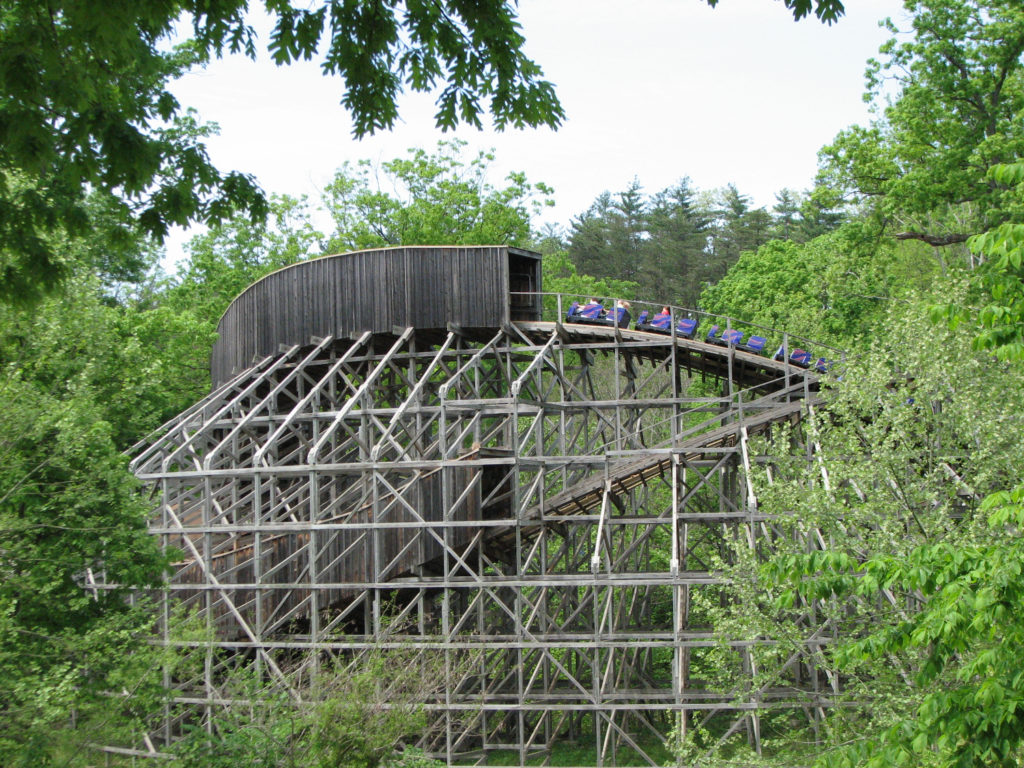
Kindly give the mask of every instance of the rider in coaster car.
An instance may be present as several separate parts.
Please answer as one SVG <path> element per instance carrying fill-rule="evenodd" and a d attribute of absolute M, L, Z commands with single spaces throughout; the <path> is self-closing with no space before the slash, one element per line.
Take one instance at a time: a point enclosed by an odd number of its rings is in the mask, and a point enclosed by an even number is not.
<path fill-rule="evenodd" d="M 670 309 L 667 305 L 662 307 L 658 313 L 654 315 L 650 322 L 650 324 L 653 328 L 667 330 L 671 327 L 671 313 Z"/>
<path fill-rule="evenodd" d="M 616 303 L 616 311 L 618 315 L 618 323 L 619 327 L 627 327 L 631 320 L 630 308 L 631 306 L 628 301 L 618 300 Z"/>
<path fill-rule="evenodd" d="M 586 304 L 579 309 L 579 316 L 585 320 L 598 320 L 605 312 L 603 304 L 593 299 L 588 299 Z"/>

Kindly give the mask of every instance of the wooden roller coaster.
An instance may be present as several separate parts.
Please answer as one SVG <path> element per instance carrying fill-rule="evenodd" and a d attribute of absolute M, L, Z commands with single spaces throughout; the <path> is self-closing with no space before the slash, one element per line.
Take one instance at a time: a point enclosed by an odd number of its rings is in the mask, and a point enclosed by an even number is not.
<path fill-rule="evenodd" d="M 226 311 L 213 357 L 214 392 L 135 447 L 133 467 L 156 501 L 150 529 L 180 555 L 165 596 L 162 642 L 176 643 L 173 604 L 192 610 L 205 623 L 220 650 L 198 679 L 178 681 L 180 705 L 153 734 L 152 749 L 175 738 L 183 720 L 200 718 L 223 700 L 217 688 L 231 664 L 252 662 L 287 689 L 301 690 L 324 654 L 413 645 L 454 657 L 478 654 L 439 698 L 424 703 L 443 726 L 424 736 L 422 747 L 453 765 L 486 762 L 493 753 L 513 749 L 520 764 L 544 758 L 561 738 L 592 738 L 599 764 L 656 764 L 667 733 L 718 721 L 725 736 L 740 730 L 760 750 L 759 714 L 765 706 L 793 708 L 815 717 L 835 693 L 809 662 L 819 638 L 809 626 L 808 654 L 789 665 L 795 676 L 756 688 L 749 685 L 749 644 L 720 635 L 703 618 L 692 593 L 722 583 L 714 562 L 727 561 L 737 540 L 770 545 L 770 530 L 757 510 L 750 439 L 788 424 L 795 441 L 822 374 L 789 362 L 790 337 L 775 332 L 784 351 L 777 359 L 668 332 L 565 322 L 569 298 L 541 293 L 539 256 L 513 248 L 387 248 L 321 259 L 280 270 L 249 289 Z M 715 646 L 732 648 L 747 680 L 724 692 L 701 679 L 702 656 Z"/>

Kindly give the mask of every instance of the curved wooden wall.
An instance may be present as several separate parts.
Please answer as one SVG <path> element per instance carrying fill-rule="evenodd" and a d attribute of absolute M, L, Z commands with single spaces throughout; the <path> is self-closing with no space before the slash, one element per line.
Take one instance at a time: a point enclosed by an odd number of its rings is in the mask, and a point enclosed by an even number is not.
<path fill-rule="evenodd" d="M 407 246 L 354 252 L 310 260 L 276 271 L 250 286 L 232 302 L 218 324 L 219 337 L 212 352 L 211 371 L 214 387 L 263 357 L 276 353 L 280 345 L 310 344 L 312 337 L 353 337 L 367 330 L 377 333 L 391 333 L 396 326 L 443 330 L 450 323 L 469 328 L 498 328 L 512 320 L 540 320 L 540 298 L 509 297 L 512 291 L 540 291 L 540 254 L 505 246 Z"/>

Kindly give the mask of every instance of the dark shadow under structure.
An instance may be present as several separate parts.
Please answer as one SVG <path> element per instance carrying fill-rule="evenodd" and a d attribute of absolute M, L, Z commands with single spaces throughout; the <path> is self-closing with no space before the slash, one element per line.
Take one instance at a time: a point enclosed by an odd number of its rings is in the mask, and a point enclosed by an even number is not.
<path fill-rule="evenodd" d="M 561 740 L 590 743 L 598 765 L 662 765 L 669 732 L 683 738 L 698 725 L 726 738 L 740 731 L 760 751 L 762 712 L 782 708 L 816 718 L 833 700 L 838 682 L 811 662 L 827 638 L 808 611 L 807 648 L 786 666 L 788 678 L 757 683 L 749 642 L 723 637 L 702 613 L 702 602 L 718 599 L 722 578 L 715 564 L 730 561 L 738 544 L 759 552 L 772 545 L 771 523 L 757 508 L 748 440 L 784 424 L 798 426 L 817 402 L 817 373 L 737 349 L 627 328 L 564 323 L 569 298 L 542 293 L 539 255 L 499 246 L 386 248 L 314 260 L 278 271 L 247 289 L 224 314 L 212 360 L 214 391 L 135 448 L 134 471 L 155 493 L 152 533 L 184 554 L 166 591 L 161 640 L 176 643 L 172 606 L 195 609 L 219 649 L 198 678 L 178 681 L 178 703 L 152 737 L 153 751 L 177 737 L 181 722 L 228 704 L 218 689 L 226 669 L 242 660 L 285 689 L 302 690 L 328 657 L 373 648 L 418 649 L 443 655 L 453 676 L 427 704 L 435 725 L 421 746 L 453 765 L 485 762 L 494 752 L 513 750 L 519 763 L 546 759 Z M 709 684 L 704 674 L 724 647 L 731 653 L 736 682 L 728 691 Z"/>

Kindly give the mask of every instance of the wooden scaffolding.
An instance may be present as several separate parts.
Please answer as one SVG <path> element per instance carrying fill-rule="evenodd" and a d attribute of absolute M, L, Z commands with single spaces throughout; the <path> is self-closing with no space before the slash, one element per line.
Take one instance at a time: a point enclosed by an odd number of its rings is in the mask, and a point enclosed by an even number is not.
<path fill-rule="evenodd" d="M 177 737 L 182 721 L 200 722 L 218 707 L 231 705 L 220 685 L 232 664 L 249 663 L 267 679 L 300 696 L 328 658 L 369 649 L 419 649 L 442 655 L 453 677 L 425 704 L 434 719 L 420 746 L 452 765 L 482 763 L 495 751 L 514 750 L 519 764 L 543 762 L 560 740 L 588 740 L 600 765 L 660 765 L 665 742 L 695 727 L 716 727 L 723 740 L 740 730 L 760 750 L 760 712 L 788 707 L 814 717 L 832 702 L 836 683 L 811 661 L 828 634 L 809 611 L 806 649 L 785 666 L 787 677 L 761 683 L 746 639 L 728 638 L 707 622 L 700 608 L 722 588 L 721 563 L 730 561 L 738 541 L 755 550 L 772 546 L 771 522 L 758 511 L 747 440 L 785 423 L 798 425 L 816 399 L 818 374 L 787 362 L 679 336 L 564 322 L 564 309 L 572 299 L 533 291 L 514 292 L 529 317 L 486 326 L 401 327 L 299 339 L 225 379 L 210 395 L 138 446 L 132 468 L 157 499 L 150 527 L 167 548 L 182 552 L 163 599 L 160 639 L 181 644 L 171 618 L 189 610 L 208 630 L 209 660 L 192 679 L 172 680 L 177 698 L 150 742 L 154 751 Z M 701 677 L 710 653 L 733 653 L 736 682 L 727 691 Z"/>

